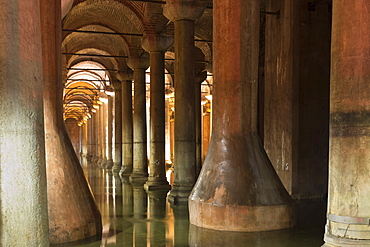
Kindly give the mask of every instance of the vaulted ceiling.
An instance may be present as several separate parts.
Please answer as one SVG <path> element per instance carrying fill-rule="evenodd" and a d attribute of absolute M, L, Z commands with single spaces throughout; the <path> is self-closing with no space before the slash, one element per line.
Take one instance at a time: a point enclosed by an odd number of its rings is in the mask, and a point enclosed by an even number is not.
<path fill-rule="evenodd" d="M 83 119 L 87 114 L 79 115 L 85 109 L 90 112 L 93 106 L 99 98 L 97 92 L 101 93 L 111 90 L 109 80 L 115 80 L 116 72 L 125 73 L 128 69 L 126 62 L 127 58 L 132 55 L 141 55 L 144 51 L 141 46 L 141 41 L 144 34 L 158 34 L 169 36 L 174 36 L 174 24 L 162 15 L 165 1 L 147 0 L 62 0 L 62 26 L 63 30 L 62 34 L 63 40 L 62 44 L 63 62 L 66 80 L 65 101 L 65 117 L 78 116 Z M 202 16 L 195 22 L 195 44 L 203 54 L 207 65 L 206 68 L 211 72 L 212 50 L 212 0 L 209 0 L 208 5 Z M 166 70 L 173 73 L 173 60 L 175 56 L 172 46 L 166 54 Z"/>

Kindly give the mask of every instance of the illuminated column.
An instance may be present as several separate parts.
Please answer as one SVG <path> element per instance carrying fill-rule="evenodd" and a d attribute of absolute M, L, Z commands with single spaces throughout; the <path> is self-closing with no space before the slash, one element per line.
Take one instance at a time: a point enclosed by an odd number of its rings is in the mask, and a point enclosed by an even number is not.
<path fill-rule="evenodd" d="M 169 190 L 170 187 L 166 179 L 165 168 L 165 95 L 164 91 L 165 87 L 165 80 L 164 55 L 166 50 L 173 44 L 173 37 L 154 35 L 145 35 L 142 42 L 143 48 L 150 53 L 150 134 L 151 138 L 150 143 L 150 161 L 149 165 L 150 169 L 148 180 L 144 186 L 147 191 L 162 189 Z"/>
<path fill-rule="evenodd" d="M 114 174 L 118 174 L 120 172 L 122 164 L 122 84 L 119 80 L 115 80 L 111 82 L 115 92 L 114 101 L 115 116 L 114 120 L 115 128 L 114 127 L 115 132 L 114 137 L 115 138 L 114 143 L 114 147 L 113 166 L 112 171 Z"/>
<path fill-rule="evenodd" d="M 120 173 L 123 176 L 128 176 L 132 174 L 133 168 L 133 117 L 132 108 L 133 110 L 132 101 L 132 83 L 133 75 L 132 70 L 127 69 L 124 73 L 119 73 L 118 76 L 122 83 L 122 143 L 122 167 Z"/>
<path fill-rule="evenodd" d="M 108 141 L 107 142 L 107 163 L 106 167 L 107 169 L 111 169 L 113 166 L 113 160 L 112 156 L 113 148 L 112 142 L 113 136 L 113 101 L 114 101 L 112 96 L 108 96 L 108 108 L 107 115 L 108 113 L 107 125 L 108 123 L 107 130 L 107 137 Z"/>
<path fill-rule="evenodd" d="M 55 244 L 60 243 L 64 243 L 86 238 L 101 234 L 101 217 L 94 200 L 80 165 L 69 138 L 66 132 L 63 120 L 63 84 L 61 80 L 61 39 L 60 1 L 55 1 L 41 0 L 42 39 L 44 100 L 44 112 L 45 134 L 47 179 L 49 219 L 49 225 L 50 243 Z"/>
<path fill-rule="evenodd" d="M 204 1 L 171 0 L 167 2 L 164 8 L 164 15 L 169 19 L 174 22 L 175 30 L 175 52 L 176 56 L 175 63 L 175 149 L 175 160 L 174 169 L 175 179 L 169 197 L 170 203 L 187 203 L 188 197 L 195 183 L 196 177 L 196 169 L 195 114 L 195 95 L 194 50 L 194 21 L 201 16 L 206 6 Z"/>
<path fill-rule="evenodd" d="M 146 118 L 146 96 L 145 73 L 146 70 L 149 66 L 149 62 L 148 53 L 144 53 L 140 56 L 131 56 L 128 61 L 129 67 L 134 70 L 134 103 L 133 126 L 133 172 L 130 177 L 131 181 L 139 183 L 146 183 L 148 174 L 147 155 L 147 141 Z"/>
<path fill-rule="evenodd" d="M 43 107 L 42 64 L 40 18 L 40 0 L 16 0 L 3 3 L 0 10 L 0 28 L 2 32 L 0 39 L 0 111 L 1 115 L 0 122 L 0 185 L 1 189 L 0 196 L 0 233 L 2 246 L 49 246 L 48 235 L 48 225 L 45 159 Z"/>
<path fill-rule="evenodd" d="M 105 168 L 106 166 L 107 159 L 106 158 L 106 144 L 107 146 L 106 138 L 107 114 L 107 109 L 106 98 L 101 98 L 102 102 L 99 109 L 100 113 L 99 130 L 100 130 L 99 135 L 99 153 L 100 151 L 99 164 L 98 164 L 101 168 Z"/>
<path fill-rule="evenodd" d="M 370 29 L 370 17 L 368 13 L 370 2 L 366 0 L 338 0 L 333 2 L 333 15 L 331 51 L 330 118 L 329 176 L 329 192 L 326 231 L 324 239 L 326 247 L 353 246 L 370 246 L 370 202 L 369 198 L 370 192 L 370 182 L 369 178 L 370 164 L 370 123 L 369 118 L 370 114 L 370 89 L 369 85 L 370 75 L 370 45 L 369 41 Z M 349 3 L 352 8 L 345 8 Z"/>
<path fill-rule="evenodd" d="M 213 33 L 214 57 L 213 61 L 214 83 L 214 101 L 212 137 L 210 146 L 199 177 L 189 198 L 189 209 L 190 223 L 203 228 L 207 228 L 216 230 L 249 232 L 273 230 L 291 227 L 295 224 L 294 213 L 294 204 L 277 175 L 262 146 L 257 133 L 257 91 L 259 28 L 259 0 L 246 1 L 242 0 L 231 0 L 227 1 L 215 1 L 213 7 L 214 29 Z"/>

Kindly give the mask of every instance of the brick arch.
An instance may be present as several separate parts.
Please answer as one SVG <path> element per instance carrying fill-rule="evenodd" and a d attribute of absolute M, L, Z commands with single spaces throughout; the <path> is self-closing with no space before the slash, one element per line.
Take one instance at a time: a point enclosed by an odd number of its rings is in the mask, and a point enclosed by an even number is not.
<path fill-rule="evenodd" d="M 90 25 L 97 25 L 109 28 L 115 32 L 124 33 L 130 33 L 143 34 L 143 28 L 142 17 L 140 16 L 125 4 L 120 3 L 120 1 L 110 0 L 103 1 L 87 0 L 75 5 L 63 21 L 63 29 L 71 29 L 75 30 Z M 125 36 L 125 38 L 128 42 L 130 46 L 134 46 L 141 45 L 141 37 L 131 36 Z M 64 33 L 64 37 L 69 34 Z"/>

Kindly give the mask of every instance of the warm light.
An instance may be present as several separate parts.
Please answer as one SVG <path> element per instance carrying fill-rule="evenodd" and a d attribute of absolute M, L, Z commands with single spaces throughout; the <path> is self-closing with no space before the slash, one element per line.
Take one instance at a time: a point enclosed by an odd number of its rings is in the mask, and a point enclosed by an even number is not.
<path fill-rule="evenodd" d="M 205 96 L 208 100 L 212 100 L 213 96 L 212 98 L 212 95 L 207 95 Z"/>
<path fill-rule="evenodd" d="M 91 111 L 92 113 L 96 113 L 98 111 L 94 108 L 92 108 Z M 94 106 L 93 105 L 93 107 L 94 107 Z M 99 107 L 98 106 L 98 108 L 99 108 Z"/>
<path fill-rule="evenodd" d="M 98 103 L 96 104 L 102 105 L 104 103 L 100 100 L 96 101 Z M 101 97 L 101 99 L 102 99 L 102 98 Z"/>
<path fill-rule="evenodd" d="M 99 109 L 99 105 L 98 104 L 94 104 L 93 107 L 93 108 L 98 109 Z M 95 111 L 96 113 L 96 110 Z"/>
<path fill-rule="evenodd" d="M 112 91 L 105 91 L 105 93 L 109 96 L 113 96 L 116 94 Z"/>
<path fill-rule="evenodd" d="M 203 105 L 207 104 L 208 101 L 201 101 L 201 105 Z"/>
<path fill-rule="evenodd" d="M 98 103 L 99 104 L 103 104 L 103 103 L 107 104 L 108 102 L 108 98 L 104 98 L 100 97 Z M 99 103 L 100 102 L 102 103 Z"/>

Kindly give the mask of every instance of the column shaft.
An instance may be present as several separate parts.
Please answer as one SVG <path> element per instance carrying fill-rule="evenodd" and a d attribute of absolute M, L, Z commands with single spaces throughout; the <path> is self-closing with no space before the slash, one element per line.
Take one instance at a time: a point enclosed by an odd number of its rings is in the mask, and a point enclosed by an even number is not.
<path fill-rule="evenodd" d="M 43 70 L 44 96 L 44 114 L 47 178 L 49 221 L 50 241 L 52 244 L 69 242 L 78 240 L 101 234 L 101 217 L 94 200 L 77 157 L 67 133 L 65 127 L 63 120 L 63 88 L 61 72 L 61 29 L 60 10 L 61 6 L 60 1 L 52 1 L 42 0 L 41 5 Z"/>
<path fill-rule="evenodd" d="M 169 196 L 171 202 L 177 202 L 186 201 L 195 182 L 196 166 L 195 118 L 195 98 L 194 91 L 195 83 L 193 50 L 194 52 L 194 21 L 190 20 L 181 19 L 175 21 L 175 52 L 176 56 L 175 65 L 175 137 L 174 157 L 175 155 L 174 173 L 175 177 L 173 186 Z"/>
<path fill-rule="evenodd" d="M 133 168 L 133 124 L 132 101 L 132 80 L 124 80 L 122 83 L 122 166 L 121 175 L 131 175 Z"/>
<path fill-rule="evenodd" d="M 259 0 L 246 1 L 240 0 L 232 0 L 228 1 L 214 1 L 214 37 L 213 41 L 214 49 L 214 109 L 212 139 L 207 155 L 197 182 L 189 198 L 189 209 L 190 223 L 200 227 L 228 231 L 262 231 L 286 228 L 294 225 L 294 204 L 277 175 L 262 146 L 257 134 L 256 110 L 258 65 L 259 23 Z"/>
<path fill-rule="evenodd" d="M 42 69 L 40 17 L 40 0 L 16 0 L 3 3 L 0 9 L 0 29 L 2 33 L 0 40 L 0 130 L 0 185 L 1 189 L 0 198 L 0 233 L 2 246 L 49 246 L 48 235 L 48 224 L 44 137 Z"/>
<path fill-rule="evenodd" d="M 164 83 L 165 79 L 164 74 L 164 52 L 160 51 L 152 51 L 150 54 L 150 133 L 151 137 L 150 144 L 150 172 L 148 180 L 145 186 L 146 190 L 159 189 L 169 189 L 169 185 L 166 179 L 165 172 L 165 106 Z"/>
<path fill-rule="evenodd" d="M 113 150 L 113 140 L 112 142 L 113 136 L 113 98 L 110 96 L 108 96 L 108 108 L 107 115 L 108 113 L 107 125 L 108 123 L 107 130 L 107 140 L 108 138 L 107 145 L 107 166 L 105 166 L 109 169 L 111 169 L 113 165 L 113 160 L 112 156 Z"/>
<path fill-rule="evenodd" d="M 370 32 L 370 17 L 367 11 L 370 7 L 370 2 L 365 0 L 353 0 L 349 1 L 339 0 L 333 2 L 333 13 L 331 55 L 330 114 L 329 181 L 329 193 L 326 231 L 324 239 L 326 243 L 325 246 L 370 246 L 370 231 L 369 227 L 370 213 L 370 203 L 369 199 L 370 187 L 369 173 L 370 169 L 370 125 L 369 121 L 370 113 L 370 82 L 370 56 L 369 52 L 370 48 L 369 38 Z M 344 4 L 350 4 L 351 8 L 345 8 Z"/>
<path fill-rule="evenodd" d="M 145 74 L 145 69 L 134 69 L 134 112 L 133 119 L 134 129 L 133 138 L 134 142 L 133 147 L 133 172 L 131 176 L 131 180 L 139 181 L 143 182 L 147 180 L 148 171 L 147 162 L 147 141 L 146 118 L 146 97 Z"/>
<path fill-rule="evenodd" d="M 113 161 L 114 163 L 112 171 L 115 173 L 119 173 L 121 169 L 122 163 L 122 95 L 121 84 L 119 84 L 117 89 L 115 86 L 115 96 L 114 101 L 115 107 L 115 115 L 114 122 L 115 126 L 114 145 L 114 154 Z"/>

